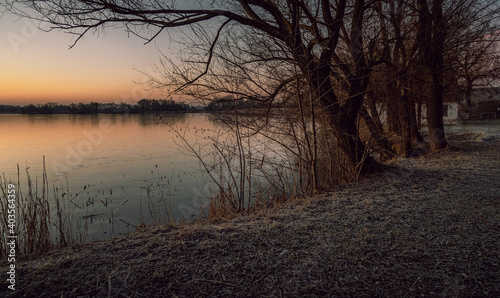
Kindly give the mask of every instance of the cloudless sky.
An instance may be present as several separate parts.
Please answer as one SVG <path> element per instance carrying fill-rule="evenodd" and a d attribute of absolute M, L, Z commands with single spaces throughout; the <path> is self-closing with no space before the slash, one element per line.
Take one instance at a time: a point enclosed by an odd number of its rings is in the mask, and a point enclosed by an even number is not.
<path fill-rule="evenodd" d="M 66 103 L 88 102 L 92 101 L 103 102 L 136 102 L 143 98 L 166 98 L 169 94 L 155 90 L 145 90 L 146 86 L 137 83 L 146 81 L 148 77 L 133 68 L 150 73 L 159 62 L 161 55 L 158 48 L 165 54 L 174 53 L 174 45 L 170 43 L 168 34 L 160 35 L 155 41 L 144 46 L 144 41 L 133 35 L 129 36 L 123 29 L 106 29 L 106 34 L 95 35 L 89 34 L 74 47 L 69 49 L 76 37 L 60 31 L 45 32 L 38 30 L 38 23 L 6 14 L 0 18 L 0 104 L 24 105 L 30 103 L 45 103 L 49 102 Z"/>

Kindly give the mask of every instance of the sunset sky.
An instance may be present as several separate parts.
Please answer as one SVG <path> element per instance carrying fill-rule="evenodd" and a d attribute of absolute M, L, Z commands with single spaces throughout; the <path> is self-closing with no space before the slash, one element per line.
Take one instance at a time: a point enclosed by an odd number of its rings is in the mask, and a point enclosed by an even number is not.
<path fill-rule="evenodd" d="M 37 30 L 38 23 L 6 14 L 0 18 L 0 104 L 24 105 L 30 103 L 45 103 L 49 102 L 70 103 L 97 101 L 102 102 L 135 102 L 143 98 L 165 98 L 168 94 L 157 91 L 144 90 L 144 86 L 133 82 L 144 82 L 147 78 L 135 69 L 150 72 L 159 61 L 161 55 L 157 47 L 165 54 L 172 53 L 175 47 L 170 43 L 168 34 L 160 35 L 155 42 L 144 46 L 144 41 L 119 29 L 107 29 L 105 35 L 94 35 L 90 34 L 80 41 L 72 49 L 68 48 L 76 40 L 74 36 L 59 31 L 45 32 Z"/>

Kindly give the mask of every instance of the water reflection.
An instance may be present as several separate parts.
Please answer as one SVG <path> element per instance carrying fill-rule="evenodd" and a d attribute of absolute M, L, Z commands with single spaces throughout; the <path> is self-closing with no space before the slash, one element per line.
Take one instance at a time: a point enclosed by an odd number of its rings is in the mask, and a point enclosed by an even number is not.
<path fill-rule="evenodd" d="M 0 115 L 0 128 L 3 132 L 0 136 L 0 170 L 6 178 L 17 182 L 17 163 L 21 170 L 20 176 L 22 184 L 26 184 L 25 168 L 29 167 L 29 172 L 33 181 L 41 178 L 43 166 L 42 161 L 45 155 L 47 175 L 50 183 L 61 197 L 63 193 L 66 206 L 81 220 L 87 219 L 89 232 L 98 239 L 111 234 L 126 233 L 130 228 L 125 222 L 137 225 L 140 219 L 150 216 L 149 209 L 154 205 L 155 212 L 170 211 L 173 219 L 183 217 L 182 208 L 174 208 L 188 201 L 191 209 L 199 208 L 190 204 L 193 194 L 202 192 L 206 180 L 201 171 L 199 161 L 177 145 L 182 142 L 172 129 L 180 130 L 188 141 L 204 147 L 210 140 L 204 137 L 217 127 L 202 114 L 181 114 L 163 113 L 159 115 L 150 114 L 108 115 Z"/>
<path fill-rule="evenodd" d="M 85 227 L 92 239 L 101 239 L 128 232 L 141 222 L 167 221 L 169 217 L 174 220 L 195 215 L 208 204 L 208 200 L 217 190 L 210 182 L 200 161 L 188 150 L 182 148 L 183 142 L 179 134 L 198 152 L 213 150 L 212 136 L 218 137 L 218 148 L 226 153 L 237 151 L 231 138 L 217 134 L 222 125 L 219 118 L 202 114 L 181 114 L 163 113 L 159 115 L 148 114 L 54 115 L 0 115 L 0 172 L 17 183 L 17 163 L 21 169 L 21 185 L 26 185 L 26 174 L 24 169 L 28 167 L 33 182 L 40 181 L 43 167 L 42 160 L 45 155 L 47 174 L 51 189 L 61 201 L 65 210 L 74 215 L 80 228 Z M 252 147 L 248 149 L 243 143 L 246 156 L 253 159 L 247 166 L 252 165 L 270 173 L 278 169 L 268 165 L 280 165 L 291 168 L 297 163 L 275 144 L 243 130 L 243 134 L 251 135 Z M 225 177 L 227 183 L 231 183 L 230 178 L 231 174 L 240 175 L 244 171 L 237 156 L 233 154 L 233 160 L 221 159 L 215 155 L 205 155 L 215 166 L 213 171 L 216 178 Z M 253 180 L 243 175 L 253 187 L 260 187 L 258 168 L 253 168 Z M 216 165 L 228 165 L 235 171 L 230 173 L 224 168 Z M 245 188 L 242 193 L 250 197 L 249 188 Z M 287 144 L 285 137 L 281 142 L 293 149 L 293 144 Z M 279 130 L 279 119 L 272 119 L 276 122 L 275 129 Z M 488 129 L 483 123 L 477 129 Z M 466 129 L 475 130 L 476 126 L 470 125 Z M 245 119 L 255 124 L 257 119 Z M 272 174 L 265 178 L 275 179 Z M 447 127 L 447 132 L 453 128 Z"/>

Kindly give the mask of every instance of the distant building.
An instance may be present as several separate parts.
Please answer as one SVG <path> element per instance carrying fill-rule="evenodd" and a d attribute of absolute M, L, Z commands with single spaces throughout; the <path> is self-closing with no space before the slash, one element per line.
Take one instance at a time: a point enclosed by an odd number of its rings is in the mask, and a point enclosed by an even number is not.
<path fill-rule="evenodd" d="M 458 102 L 447 102 L 443 104 L 443 122 L 446 124 L 454 124 L 458 123 L 459 116 L 458 115 L 459 110 L 459 106 Z"/>
<path fill-rule="evenodd" d="M 500 119 L 500 87 L 491 87 L 489 88 L 482 88 L 474 90 L 471 95 L 470 103 L 468 103 L 464 100 L 460 102 L 458 114 L 460 120 L 479 120 Z"/>
<path fill-rule="evenodd" d="M 454 124 L 458 123 L 459 117 L 459 106 L 458 102 L 454 102 L 448 101 L 450 102 L 444 102 L 443 105 L 443 120 L 444 124 Z M 421 122 L 423 125 L 427 125 L 426 108 L 425 104 L 422 104 L 422 109 L 421 113 L 422 117 Z"/>
<path fill-rule="evenodd" d="M 475 90 L 472 94 L 470 106 L 467 104 L 464 94 L 457 95 L 455 94 L 447 94 L 443 100 L 443 120 L 444 124 L 456 124 L 461 121 L 481 120 L 500 119 L 500 87 L 493 87 L 491 88 L 483 88 Z M 387 122 L 387 113 L 385 105 L 381 104 L 376 104 L 382 124 Z M 422 104 L 420 114 L 418 111 L 418 104 L 416 104 L 415 108 L 417 112 L 417 119 L 419 113 L 421 116 L 421 125 L 427 125 L 426 112 L 426 108 L 425 104 Z"/>

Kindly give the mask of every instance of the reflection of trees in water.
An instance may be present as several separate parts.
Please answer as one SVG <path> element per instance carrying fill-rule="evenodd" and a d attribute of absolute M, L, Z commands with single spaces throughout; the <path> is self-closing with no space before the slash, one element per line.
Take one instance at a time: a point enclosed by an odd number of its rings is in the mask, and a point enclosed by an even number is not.
<path fill-rule="evenodd" d="M 133 121 L 137 121 L 140 125 L 145 127 L 158 124 L 162 122 L 161 120 L 163 119 L 174 125 L 185 124 L 187 120 L 189 113 L 181 113 L 177 112 L 175 113 L 163 112 L 158 113 L 152 113 L 136 114 L 132 114 L 128 115 L 128 118 Z"/>
<path fill-rule="evenodd" d="M 107 124 L 131 124 L 136 123 L 143 127 L 151 126 L 159 124 L 161 117 L 170 123 L 176 125 L 182 125 L 187 123 L 188 115 L 192 115 L 189 113 L 181 113 L 177 112 L 173 113 L 169 112 L 164 112 L 162 113 L 127 114 L 48 114 L 42 114 L 24 115 L 23 119 L 31 124 L 37 124 L 42 121 L 46 124 L 55 125 L 59 125 L 63 122 L 69 122 L 83 127 L 88 126 L 97 126 L 104 122 Z"/>

